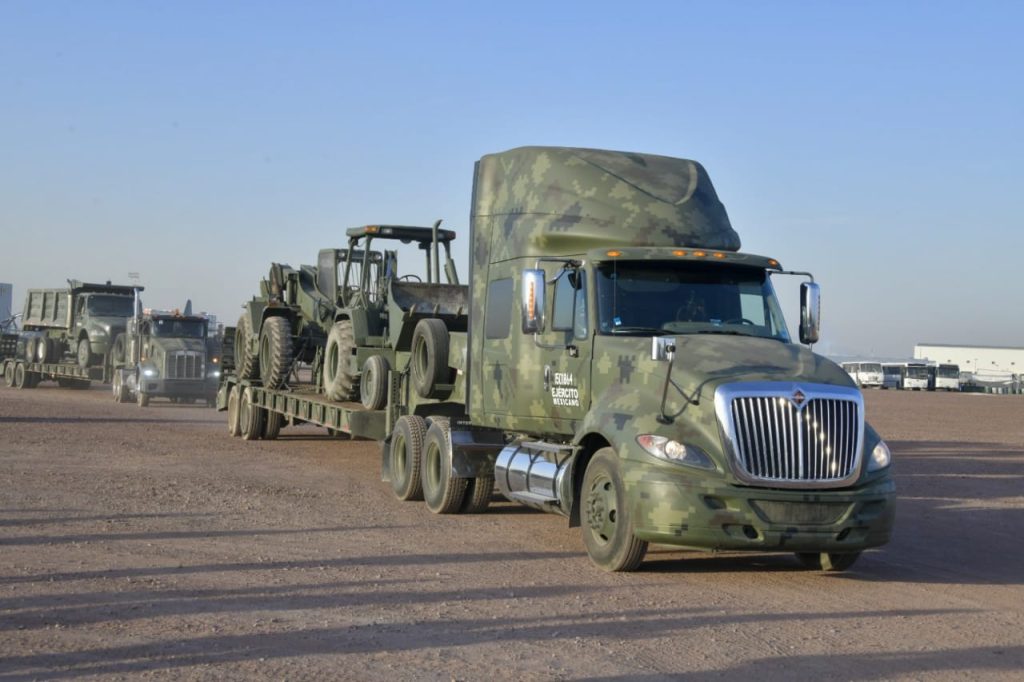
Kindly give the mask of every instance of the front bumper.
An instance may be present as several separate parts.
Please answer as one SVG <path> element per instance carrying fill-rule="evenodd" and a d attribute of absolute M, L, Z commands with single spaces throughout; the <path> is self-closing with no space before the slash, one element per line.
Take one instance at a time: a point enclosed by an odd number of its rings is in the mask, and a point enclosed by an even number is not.
<path fill-rule="evenodd" d="M 141 377 L 141 389 L 143 393 L 151 397 L 193 398 L 207 400 L 211 400 L 216 397 L 218 383 L 213 380 L 166 379 Z"/>
<path fill-rule="evenodd" d="M 837 490 L 799 490 L 749 487 L 652 466 L 641 478 L 627 477 L 636 537 L 651 542 L 707 549 L 817 552 L 853 552 L 882 545 L 889 541 L 894 520 L 895 484 L 890 474 L 862 487 Z"/>

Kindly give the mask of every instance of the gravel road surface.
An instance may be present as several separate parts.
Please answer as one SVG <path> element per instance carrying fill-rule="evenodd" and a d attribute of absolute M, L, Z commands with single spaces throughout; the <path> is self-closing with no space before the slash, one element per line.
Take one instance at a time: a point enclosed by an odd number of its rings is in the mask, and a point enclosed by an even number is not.
<path fill-rule="evenodd" d="M 790 554 L 696 553 L 655 546 L 638 574 L 605 574 L 588 561 L 577 532 L 560 519 L 497 500 L 485 515 L 433 517 L 422 503 L 399 503 L 380 480 L 378 445 L 330 438 L 311 426 L 285 429 L 277 442 L 246 442 L 227 436 L 223 412 L 159 401 L 145 409 L 113 403 L 106 388 L 77 391 L 44 384 L 33 390 L 0 389 L 0 680 L 42 679 L 431 680 L 665 679 L 718 680 L 1023 679 L 1024 667 L 1024 403 L 1022 397 L 869 391 L 867 415 L 893 446 L 899 494 L 896 534 L 891 545 L 865 554 L 851 572 L 836 575 L 802 570 Z"/>

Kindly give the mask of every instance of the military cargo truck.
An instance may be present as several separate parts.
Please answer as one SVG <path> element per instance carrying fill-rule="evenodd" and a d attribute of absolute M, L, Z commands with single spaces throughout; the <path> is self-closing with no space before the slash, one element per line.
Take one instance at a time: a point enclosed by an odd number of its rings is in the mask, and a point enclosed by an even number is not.
<path fill-rule="evenodd" d="M 745 253 L 703 166 L 693 161 L 652 155 L 569 148 L 525 147 L 483 157 L 476 166 L 471 219 L 470 316 L 466 333 L 436 325 L 430 344 L 399 357 L 390 373 L 386 410 L 371 410 L 228 378 L 217 403 L 229 413 L 229 430 L 259 437 L 273 418 L 273 436 L 284 420 L 311 422 L 382 440 L 382 474 L 400 500 L 423 499 L 435 514 L 483 510 L 495 488 L 508 499 L 564 516 L 581 531 L 583 546 L 597 566 L 614 571 L 636 570 L 652 542 L 693 548 L 793 552 L 807 567 L 828 570 L 848 569 L 863 550 L 888 542 L 895 513 L 889 448 L 865 420 L 862 395 L 840 366 L 810 351 L 819 334 L 819 288 L 808 273 L 786 271 L 775 259 Z M 776 276 L 802 276 L 799 344 L 791 339 L 771 282 Z M 447 402 L 430 398 L 431 390 L 454 376 Z"/>
<path fill-rule="evenodd" d="M 21 338 L 26 362 L 60 363 L 70 355 L 81 368 L 110 367 L 110 355 L 114 338 L 125 330 L 127 319 L 133 315 L 133 295 L 140 287 L 86 283 L 69 279 L 69 287 L 64 289 L 32 289 L 28 291 L 22 318 Z"/>
<path fill-rule="evenodd" d="M 112 374 L 112 348 L 114 338 L 124 331 L 127 318 L 132 315 L 133 296 L 140 287 L 87 283 L 69 279 L 67 289 L 30 289 L 27 294 L 14 354 L 3 361 L 3 373 L 7 386 L 32 389 L 42 381 L 56 381 L 61 387 L 88 388 L 91 382 L 110 382 Z M 5 335 L 4 348 L 9 352 L 10 342 Z"/>
<path fill-rule="evenodd" d="M 219 385 L 221 373 L 220 366 L 219 343 L 208 336 L 208 320 L 200 315 L 192 315 L 190 301 L 183 311 L 142 310 L 128 321 L 127 331 L 115 339 L 113 352 L 115 368 L 112 383 L 113 397 L 118 402 L 128 402 L 133 396 L 140 407 L 147 407 L 152 398 L 167 398 L 176 403 L 201 400 L 212 406 Z M 136 303 L 136 311 L 142 304 Z"/>

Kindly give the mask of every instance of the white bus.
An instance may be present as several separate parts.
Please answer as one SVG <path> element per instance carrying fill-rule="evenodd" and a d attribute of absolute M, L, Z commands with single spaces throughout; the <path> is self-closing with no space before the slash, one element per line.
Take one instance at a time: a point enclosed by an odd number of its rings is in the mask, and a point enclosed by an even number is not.
<path fill-rule="evenodd" d="M 847 372 L 858 386 L 862 388 L 879 388 L 883 387 L 883 373 L 881 363 L 875 362 L 846 362 L 841 365 L 843 369 Z"/>
<path fill-rule="evenodd" d="M 960 369 L 958 365 L 954 364 L 940 364 L 936 366 L 934 386 L 935 390 L 960 391 Z"/>
<path fill-rule="evenodd" d="M 929 365 L 924 363 L 908 362 L 900 364 L 901 370 L 901 383 L 900 387 L 904 390 L 928 390 L 930 376 Z"/>

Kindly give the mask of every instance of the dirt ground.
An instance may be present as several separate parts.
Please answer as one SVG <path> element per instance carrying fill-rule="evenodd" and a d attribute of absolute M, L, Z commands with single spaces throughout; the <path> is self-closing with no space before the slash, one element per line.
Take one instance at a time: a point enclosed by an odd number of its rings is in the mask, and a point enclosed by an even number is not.
<path fill-rule="evenodd" d="M 868 417 L 893 446 L 899 493 L 897 528 L 891 545 L 865 554 L 851 572 L 840 575 L 803 571 L 791 555 L 687 552 L 656 546 L 638 574 L 604 574 L 588 561 L 578 534 L 560 518 L 497 501 L 486 515 L 436 517 L 421 503 L 399 503 L 380 480 L 377 444 L 329 439 L 312 427 L 285 429 L 279 441 L 247 443 L 227 436 L 223 412 L 156 401 L 147 409 L 113 403 L 106 388 L 76 391 L 45 384 L 34 390 L 0 389 L 0 679 L 355 679 L 359 680 L 736 679 L 756 680 L 1022 679 L 1024 662 L 1024 398 L 1013 396 L 868 392 Z"/>

